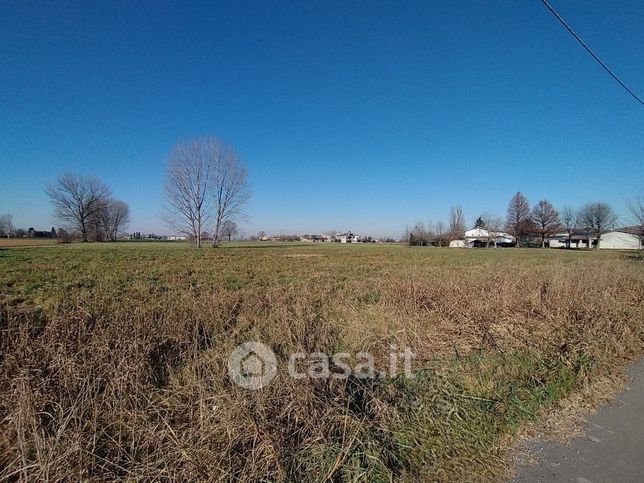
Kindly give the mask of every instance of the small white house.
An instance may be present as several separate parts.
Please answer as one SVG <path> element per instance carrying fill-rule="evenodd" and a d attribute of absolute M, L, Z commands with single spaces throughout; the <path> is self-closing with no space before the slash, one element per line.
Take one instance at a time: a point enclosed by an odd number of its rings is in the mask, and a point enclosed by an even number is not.
<path fill-rule="evenodd" d="M 554 235 L 548 239 L 548 244 L 550 248 L 569 248 L 576 249 L 581 248 L 586 249 L 595 247 L 597 243 L 597 237 L 588 233 L 584 230 L 575 229 L 569 236 L 568 233 L 562 232 Z"/>
<path fill-rule="evenodd" d="M 632 230 L 632 226 L 627 228 L 614 230 L 601 235 L 599 245 L 600 249 L 642 249 L 642 244 L 639 236 Z"/>

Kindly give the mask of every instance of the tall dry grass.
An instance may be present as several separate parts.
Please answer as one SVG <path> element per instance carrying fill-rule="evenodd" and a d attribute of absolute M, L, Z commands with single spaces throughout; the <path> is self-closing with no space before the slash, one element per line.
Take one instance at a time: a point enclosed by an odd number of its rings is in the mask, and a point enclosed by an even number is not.
<path fill-rule="evenodd" d="M 368 481 L 494 478 L 501 469 L 503 440 L 546 408 L 598 376 L 643 353 L 644 277 L 641 264 L 617 257 L 518 251 L 466 254 L 444 250 L 300 248 L 196 250 L 149 248 L 57 248 L 4 251 L 0 259 L 0 477 L 15 480 L 140 479 L 254 481 Z M 284 367 L 289 354 L 296 351 L 370 351 L 383 364 L 391 348 L 409 346 L 415 354 L 416 379 L 342 380 L 290 379 Z M 233 386 L 226 374 L 227 355 L 238 343 L 258 339 L 275 349 L 280 367 L 275 381 L 259 392 Z"/>

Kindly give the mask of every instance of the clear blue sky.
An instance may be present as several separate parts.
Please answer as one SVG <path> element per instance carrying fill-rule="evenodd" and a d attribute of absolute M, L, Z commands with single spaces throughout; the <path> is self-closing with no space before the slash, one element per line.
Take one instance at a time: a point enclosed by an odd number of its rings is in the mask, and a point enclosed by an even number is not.
<path fill-rule="evenodd" d="M 130 203 L 133 219 L 130 230 L 167 232 L 160 219 L 165 160 L 173 143 L 188 137 L 211 133 L 231 144 L 248 164 L 253 195 L 244 232 L 314 232 L 350 229 L 358 233 L 396 236 L 416 220 L 447 219 L 451 203 L 462 203 L 468 222 L 485 210 L 505 216 L 508 200 L 520 189 L 532 204 L 545 197 L 558 206 L 601 200 L 611 203 L 620 215 L 627 215 L 626 201 L 640 194 L 644 185 L 644 110 L 592 60 L 537 0 L 437 2 L 177 2 L 144 1 L 59 2 L 6 0 L 0 3 L 0 213 L 11 212 L 17 225 L 45 229 L 55 224 L 42 186 L 65 171 L 97 175 L 110 184 L 116 196 Z M 640 1 L 552 1 L 553 5 L 624 81 L 644 96 L 644 3 Z"/>

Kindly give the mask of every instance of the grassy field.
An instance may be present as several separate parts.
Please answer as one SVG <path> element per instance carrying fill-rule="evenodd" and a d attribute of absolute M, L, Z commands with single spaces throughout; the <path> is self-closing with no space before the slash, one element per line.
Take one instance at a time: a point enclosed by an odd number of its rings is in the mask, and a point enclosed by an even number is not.
<path fill-rule="evenodd" d="M 117 243 L 0 249 L 0 479 L 161 479 L 251 481 L 416 481 L 496 479 L 507 470 L 508 442 L 567 398 L 644 352 L 644 273 L 642 262 L 623 253 L 543 250 L 469 250 L 380 246 L 241 244 L 195 250 L 182 243 Z M 289 354 L 297 351 L 329 353 L 369 351 L 382 366 L 392 348 L 409 347 L 414 353 L 414 379 L 398 375 L 373 379 L 292 379 L 286 369 Z M 228 356 L 237 343 L 261 340 L 277 353 L 278 373 L 270 385 L 256 392 L 232 385 L 226 370 Z"/>
<path fill-rule="evenodd" d="M 0 248 L 20 247 L 43 246 L 47 246 L 54 245 L 58 242 L 56 239 L 36 238 L 6 238 L 0 237 Z"/>

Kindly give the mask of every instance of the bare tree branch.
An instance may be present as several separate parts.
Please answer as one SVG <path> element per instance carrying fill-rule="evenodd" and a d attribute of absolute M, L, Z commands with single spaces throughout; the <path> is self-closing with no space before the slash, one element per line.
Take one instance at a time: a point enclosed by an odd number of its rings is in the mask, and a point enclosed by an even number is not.
<path fill-rule="evenodd" d="M 552 204 L 546 200 L 542 200 L 532 209 L 532 222 L 541 239 L 542 248 L 545 248 L 545 240 L 556 233 L 560 226 L 559 214 Z"/>
<path fill-rule="evenodd" d="M 165 185 L 165 193 L 166 203 L 163 219 L 170 228 L 192 238 L 197 248 L 201 247 L 201 241 L 209 222 L 208 214 L 210 206 L 208 197 L 213 170 L 213 159 L 220 154 L 220 143 L 214 138 L 205 137 L 179 143 L 173 148 L 168 161 Z"/>
<path fill-rule="evenodd" d="M 50 184 L 45 187 L 45 191 L 54 206 L 54 215 L 60 220 L 69 224 L 80 233 L 83 242 L 88 242 L 89 221 L 102 207 L 111 194 L 110 188 L 97 178 L 80 176 L 71 173 L 67 173 L 60 177 L 54 184 Z"/>
<path fill-rule="evenodd" d="M 602 202 L 588 203 L 580 210 L 580 219 L 581 223 L 588 231 L 596 236 L 597 240 L 596 250 L 600 248 L 600 239 L 602 234 L 613 228 L 617 220 L 617 216 L 610 205 Z"/>

